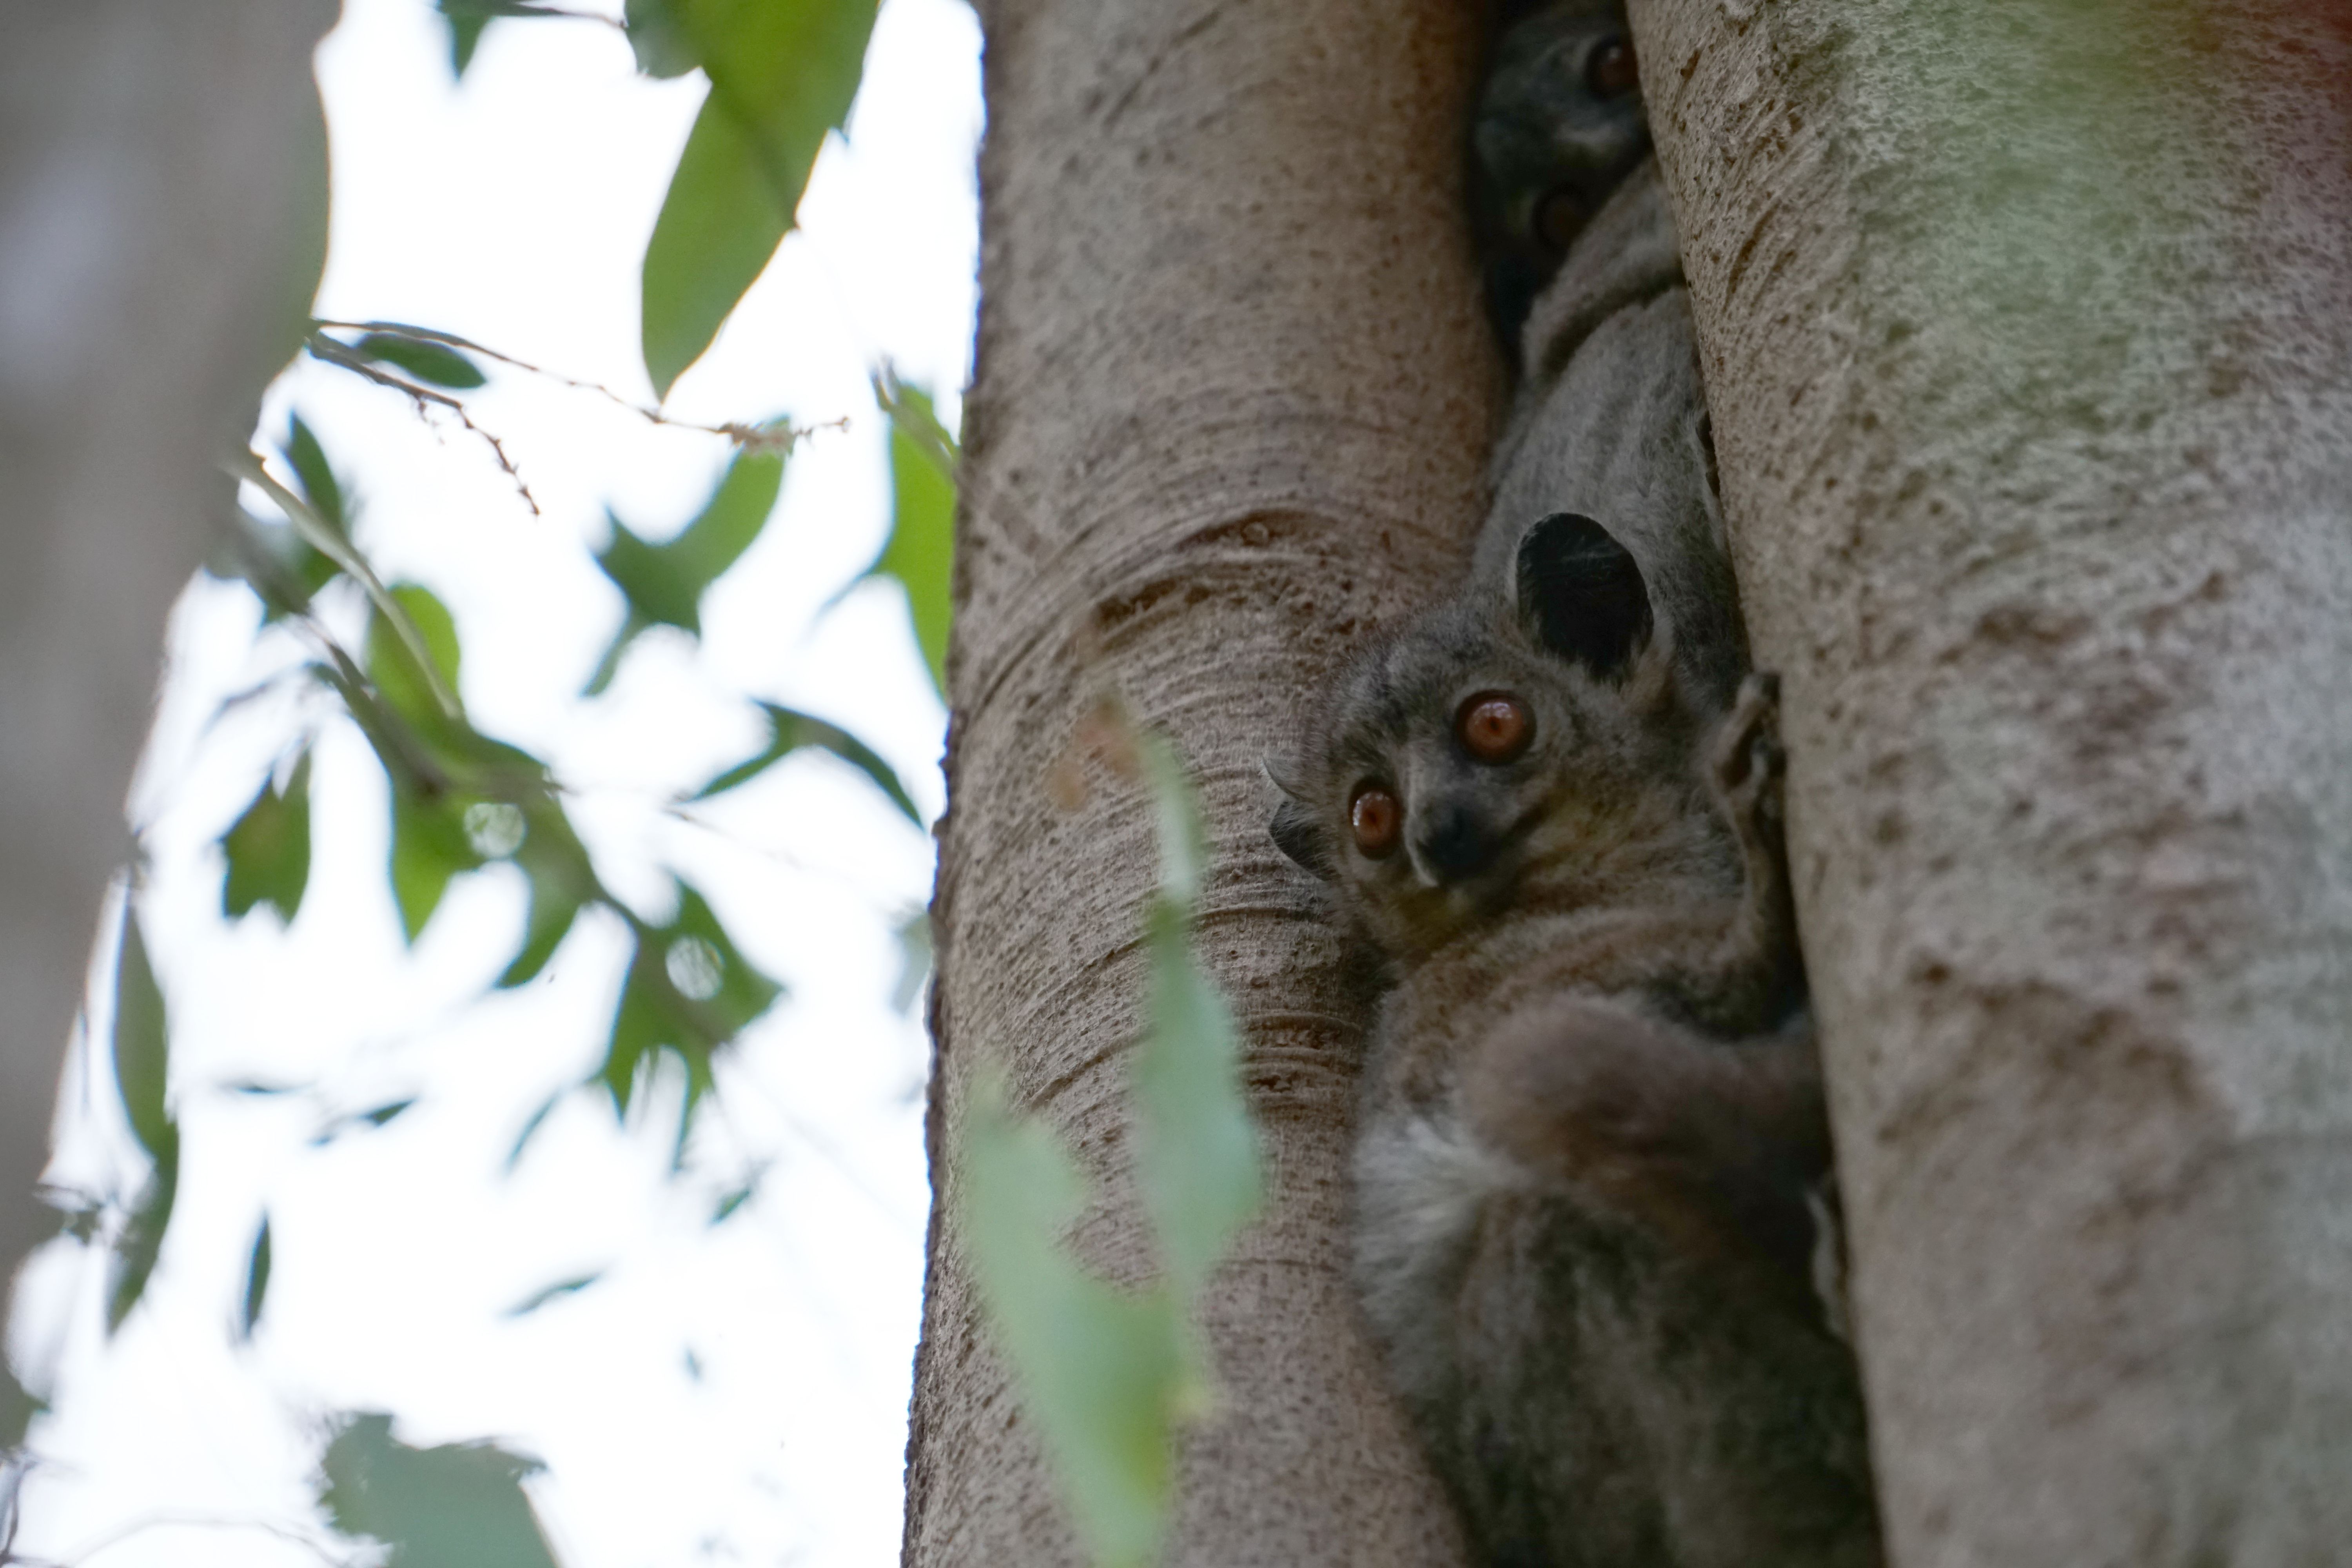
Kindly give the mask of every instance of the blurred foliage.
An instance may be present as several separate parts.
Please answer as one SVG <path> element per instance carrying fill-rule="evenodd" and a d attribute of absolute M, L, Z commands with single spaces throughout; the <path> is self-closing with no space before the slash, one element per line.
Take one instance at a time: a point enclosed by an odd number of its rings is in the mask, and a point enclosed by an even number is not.
<path fill-rule="evenodd" d="M 886 762 L 847 731 L 824 720 L 763 700 L 759 705 L 769 720 L 771 739 L 758 754 L 720 773 L 697 793 L 696 799 L 710 797 L 751 781 L 787 756 L 810 747 L 829 752 L 860 772 L 884 792 L 914 826 L 923 826 L 923 816 L 901 781 Z"/>
<path fill-rule="evenodd" d="M 116 1240 L 108 1297 L 107 1321 L 110 1333 L 117 1330 L 143 1294 L 156 1264 L 173 1206 L 179 1179 L 180 1131 L 169 1108 L 169 1030 L 163 997 L 154 977 L 136 916 L 126 899 L 119 949 L 113 1015 L 112 1060 L 117 1091 L 130 1128 L 152 1165 L 145 1186 L 130 1204 L 127 1218 Z"/>
<path fill-rule="evenodd" d="M 612 539 L 597 557 L 597 564 L 623 595 L 628 610 L 622 627 L 589 680 L 588 695 L 604 691 L 633 639 L 652 626 L 667 626 L 699 637 L 698 607 L 703 595 L 757 540 L 772 514 L 780 493 L 785 460 L 781 450 L 757 450 L 740 453 L 698 515 L 667 543 L 649 544 L 608 513 Z"/>
<path fill-rule="evenodd" d="M 317 707 L 220 838 L 223 914 L 241 920 L 265 905 L 289 925 L 300 917 L 311 871 L 313 754 L 325 726 L 347 716 L 370 745 L 389 785 L 387 885 L 407 942 L 422 938 L 459 876 L 511 865 L 528 885 L 528 911 L 496 989 L 540 977 L 587 910 L 620 922 L 630 944 L 599 1063 L 584 1080 L 626 1117 L 667 1059 L 685 1079 L 672 1158 L 680 1161 L 720 1053 L 783 992 L 749 960 L 706 898 L 673 873 L 668 913 L 634 909 L 607 889 L 576 828 L 567 791 L 544 759 L 477 728 L 463 701 L 465 655 L 457 618 L 425 585 L 383 579 L 359 540 L 359 501 L 310 425 L 292 416 L 275 454 L 242 453 L 228 467 L 268 506 L 241 510 L 206 568 L 253 590 L 267 628 L 299 638 L 309 652 L 289 679 L 333 700 L 323 716 Z M 627 0 L 623 24 L 637 70 L 650 79 L 703 73 L 710 90 L 681 151 L 642 264 L 643 358 L 659 396 L 702 354 L 789 230 L 824 140 L 845 124 L 860 78 L 877 0 Z M 485 1444 L 413 1448 L 395 1441 L 386 1415 L 346 1416 L 325 1448 L 318 1502 L 340 1531 L 382 1544 L 387 1564 L 428 1568 L 551 1568 L 553 1557 L 520 1484 L 537 1463 Z M 181 1173 L 164 1000 L 142 938 L 132 896 L 119 941 L 111 1051 L 121 1105 L 148 1168 L 136 1194 L 68 1194 L 67 1233 L 110 1245 L 107 1328 L 118 1330 L 148 1289 L 172 1216 Z M 702 598 L 762 535 L 778 501 L 793 429 L 732 424 L 703 427 L 734 441 L 737 453 L 700 511 L 670 539 L 652 542 L 614 518 L 596 563 L 623 596 L 624 619 L 583 695 L 603 694 L 637 636 L 656 626 L 699 637 Z M 927 395 L 880 369 L 874 386 L 890 427 L 891 533 L 870 570 L 905 588 L 914 637 L 942 691 L 950 605 L 956 445 Z M 1141 1315 L 1164 1367 L 1134 1362 L 1119 1339 L 1097 1358 L 1111 1384 L 1064 1373 L 1062 1405 L 1096 1404 L 1093 1424 L 1065 1425 L 1080 1446 L 1133 1405 L 1121 1388 L 1157 1389 L 1171 1412 L 1207 1384 L 1182 1323 L 1203 1247 L 1223 1245 L 1192 1216 L 1171 1221 L 1171 1284 L 1135 1301 L 1086 1279 L 1077 1330 Z M 420 416 L 447 416 L 482 440 L 521 489 L 497 437 L 473 422 L 467 399 L 506 368 L 549 374 L 451 332 L 397 322 L 310 323 L 310 356 L 406 396 Z M 742 786 L 796 752 L 821 751 L 859 771 L 916 826 L 923 816 L 904 780 L 856 735 L 827 720 L 761 700 L 768 743 L 686 797 L 698 801 Z M 600 19 L 553 0 L 435 0 L 450 30 L 451 68 L 462 76 L 492 21 Z M 267 1310 L 277 1241 L 265 1212 L 247 1247 L 234 1329 L 250 1339 Z M 1055 1234 L 1050 1182 L 1014 1163 L 1014 1248 Z M 1189 1122 L 1197 1064 L 1148 1092 L 1173 1106 L 1171 1129 L 1230 1157 L 1234 1138 Z M 1165 1491 L 1164 1424 L 1157 1414 L 1133 1430 L 1111 1479 L 1160 1464 L 1147 1503 Z M 413 1096 L 326 1117 L 313 1143 L 386 1127 L 416 1102 Z M 1169 1004 L 1182 1051 L 1213 1049 L 1214 993 L 1207 1013 Z M 900 930 L 910 994 L 929 968 L 929 925 L 919 914 Z M 0 1447 L 15 1441 L 33 1404 L 0 1369 Z M 522 1316 L 594 1284 L 595 1272 L 551 1284 L 511 1309 Z M 754 1196 L 757 1176 L 718 1201 L 710 1223 L 721 1223 Z M 555 1104 L 551 1099 L 517 1137 L 510 1166 Z M 1155 924 L 1154 942 L 1182 942 L 1181 915 Z M 280 1095 L 288 1086 L 244 1083 L 231 1090 Z"/>
<path fill-rule="evenodd" d="M 960 1143 L 963 1238 L 992 1325 L 1014 1370 L 1025 1406 L 1039 1426 L 1078 1534 L 1099 1568 L 1136 1568 L 1157 1561 L 1173 1500 L 1173 1447 L 1177 1425 L 1213 1407 L 1214 1377 L 1195 1311 L 1211 1271 L 1259 1208 L 1262 1184 L 1257 1141 L 1240 1079 L 1240 1039 L 1227 1003 L 1193 957 L 1192 929 L 1205 853 L 1191 790 L 1172 750 L 1157 736 L 1134 736 L 1114 719 L 1110 744 L 1122 770 L 1144 784 L 1158 820 L 1162 878 L 1143 919 L 1149 973 L 1145 1034 L 1130 1058 L 1138 1189 L 1161 1277 L 1145 1289 L 1121 1288 L 1093 1274 L 1066 1251 L 1064 1238 L 1095 1195 L 1073 1154 L 1043 1122 L 1013 1111 L 1002 1077 L 981 1077 L 965 1107 Z"/>
<path fill-rule="evenodd" d="M 938 420 L 930 395 L 901 382 L 887 369 L 875 378 L 877 399 L 891 423 L 890 453 L 893 506 L 891 531 L 869 574 L 896 580 L 905 590 L 916 637 L 942 698 L 946 691 L 945 660 L 952 603 L 952 538 L 960 452 L 955 439 Z"/>
<path fill-rule="evenodd" d="M 317 1501 L 338 1531 L 382 1543 L 388 1551 L 383 1568 L 554 1568 L 554 1557 L 521 1482 L 542 1466 L 489 1444 L 446 1445 L 426 1448 L 409 1447 L 392 1436 L 392 1418 L 378 1412 L 348 1416 L 324 1453 Z"/>
<path fill-rule="evenodd" d="M 710 89 L 681 153 L 646 252 L 642 278 L 642 354 L 656 395 L 665 398 L 678 374 L 699 358 L 789 231 L 824 136 L 844 127 L 859 82 L 879 0 L 627 0 L 623 21 L 640 73 L 659 79 L 701 71 Z M 499 18 L 574 18 L 579 13 L 527 0 L 437 0 L 451 30 L 452 69 L 462 76 L 488 24 Z"/>

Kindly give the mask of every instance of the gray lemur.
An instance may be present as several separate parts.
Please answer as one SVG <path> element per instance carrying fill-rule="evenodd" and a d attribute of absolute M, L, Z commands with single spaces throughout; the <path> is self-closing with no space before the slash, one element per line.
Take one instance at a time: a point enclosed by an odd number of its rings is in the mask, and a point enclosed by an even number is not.
<path fill-rule="evenodd" d="M 1781 832 L 1776 685 L 1748 664 L 1707 462 L 1703 397 L 1670 216 L 1653 164 L 1641 163 L 1608 195 L 1598 174 L 1571 189 L 1592 214 L 1527 314 L 1519 400 L 1497 458 L 1496 499 L 1465 584 L 1452 597 L 1374 640 L 1330 681 L 1307 716 L 1271 830 L 1284 851 L 1329 882 L 1344 915 L 1384 962 L 1390 985 L 1374 1029 L 1357 1146 L 1356 1281 L 1393 1382 L 1489 1563 L 1517 1568 L 1868 1568 L 1881 1561 L 1855 1364 L 1843 1334 L 1822 1089 L 1807 1014 Z M 1612 37 L 1603 6 L 1564 5 L 1536 16 L 1537 44 L 1506 37 L 1500 59 L 1552 59 L 1551 100 L 1614 82 L 1590 68 Z M 1486 157 L 1487 128 L 1535 89 L 1498 68 L 1480 113 L 1480 149 L 1498 212 L 1542 210 Z"/>

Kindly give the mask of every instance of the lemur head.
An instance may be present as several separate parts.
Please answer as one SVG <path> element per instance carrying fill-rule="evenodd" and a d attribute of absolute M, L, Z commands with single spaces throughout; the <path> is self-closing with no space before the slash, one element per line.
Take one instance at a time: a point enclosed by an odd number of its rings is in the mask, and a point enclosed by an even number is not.
<path fill-rule="evenodd" d="M 1713 819 L 1702 805 L 1693 752 L 1699 721 L 1684 694 L 1635 558 L 1591 518 L 1562 512 L 1541 520 L 1523 538 L 1506 593 L 1472 588 L 1371 643 L 1325 688 L 1293 763 L 1267 769 L 1286 795 L 1269 826 L 1276 843 L 1297 862 L 1336 884 L 1342 901 L 1392 958 L 1424 954 L 1499 908 L 1624 900 L 1661 870 L 1660 857 L 1691 854 L 1709 838 L 1687 825 Z"/>
<path fill-rule="evenodd" d="M 1489 310 L 1507 342 L 1515 337 L 1535 296 L 1561 263 L 1575 237 L 1651 146 L 1622 0 L 1553 0 L 1519 10 L 1498 35 L 1487 82 L 1475 113 L 1472 138 L 1474 207 L 1486 268 Z"/>

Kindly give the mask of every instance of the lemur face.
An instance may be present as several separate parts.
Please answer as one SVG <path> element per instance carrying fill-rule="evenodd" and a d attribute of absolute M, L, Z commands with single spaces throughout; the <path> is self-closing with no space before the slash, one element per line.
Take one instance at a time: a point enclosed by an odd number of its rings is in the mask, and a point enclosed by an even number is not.
<path fill-rule="evenodd" d="M 1675 748 L 1686 743 L 1670 665 L 1633 558 L 1593 520 L 1563 512 L 1536 524 L 1523 542 L 1510 594 L 1452 602 L 1369 647 L 1326 692 L 1270 830 L 1290 857 L 1332 881 L 1382 948 L 1397 957 L 1428 951 L 1484 916 L 1549 885 L 1556 890 L 1597 875 L 1612 844 L 1635 841 L 1645 815 L 1686 810 Z"/>
<path fill-rule="evenodd" d="M 1651 148 L 1632 43 L 1621 0 L 1559 0 L 1507 25 L 1496 43 L 1493 68 L 1473 124 L 1474 205 L 1486 254 L 1490 310 L 1506 338 L 1515 334 L 1535 294 L 1559 267 L 1577 235 Z"/>

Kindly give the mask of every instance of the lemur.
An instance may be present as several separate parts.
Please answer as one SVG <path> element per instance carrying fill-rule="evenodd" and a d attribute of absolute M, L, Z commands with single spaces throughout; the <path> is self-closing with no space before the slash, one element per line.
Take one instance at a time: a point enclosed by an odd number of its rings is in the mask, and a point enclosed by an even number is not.
<path fill-rule="evenodd" d="M 1670 213 L 1646 142 L 1621 9 L 1573 0 L 1540 10 L 1506 32 L 1475 128 L 1496 320 L 1519 335 L 1520 389 L 1496 464 L 1496 499 L 1464 584 L 1450 598 L 1371 641 L 1320 690 L 1278 781 L 1275 841 L 1330 885 L 1341 915 L 1382 960 L 1388 985 L 1370 1041 L 1356 1149 L 1355 1277 L 1364 1310 L 1398 1392 L 1489 1563 L 1522 1568 L 1871 1568 L 1882 1561 L 1855 1361 L 1843 1335 L 1825 1101 L 1808 1016 L 1781 826 L 1776 680 L 1749 671 L 1713 484 L 1696 354 Z M 1522 328 L 1509 291 L 1532 279 Z"/>

